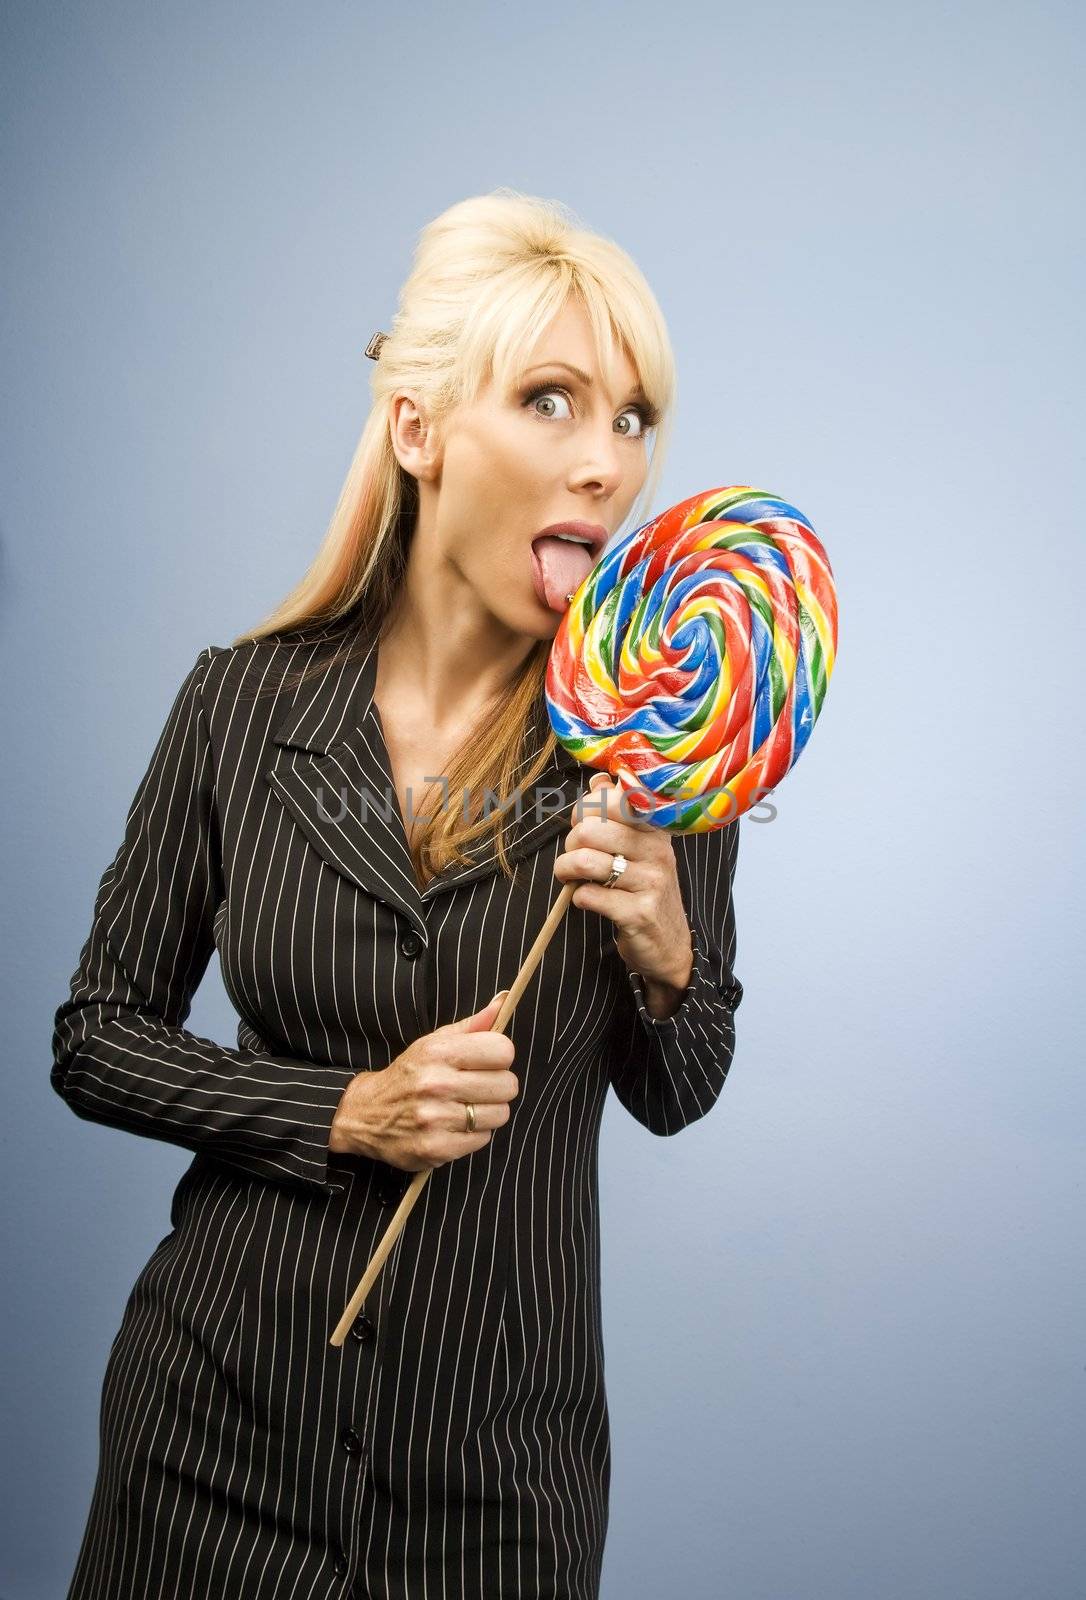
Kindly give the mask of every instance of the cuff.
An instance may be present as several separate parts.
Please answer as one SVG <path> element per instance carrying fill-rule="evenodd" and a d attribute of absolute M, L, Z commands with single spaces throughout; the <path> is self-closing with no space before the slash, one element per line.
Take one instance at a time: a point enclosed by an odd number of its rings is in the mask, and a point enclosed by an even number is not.
<path fill-rule="evenodd" d="M 698 932 L 692 929 L 693 963 L 689 982 L 678 1007 L 670 1016 L 661 1018 L 653 1015 L 646 1003 L 644 983 L 640 973 L 628 969 L 627 976 L 642 1025 L 650 1035 L 674 1037 L 687 1020 L 693 1007 L 695 991 L 705 985 L 714 986 L 714 976 Z"/>

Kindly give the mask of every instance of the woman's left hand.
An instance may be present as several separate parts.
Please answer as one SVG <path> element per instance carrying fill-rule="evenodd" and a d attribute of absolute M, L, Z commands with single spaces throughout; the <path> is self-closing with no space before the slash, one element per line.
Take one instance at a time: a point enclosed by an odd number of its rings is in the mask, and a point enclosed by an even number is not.
<path fill-rule="evenodd" d="M 673 845 L 669 833 L 646 822 L 625 822 L 620 807 L 622 788 L 604 773 L 595 772 L 589 789 L 601 802 L 589 809 L 581 796 L 570 815 L 575 819 L 579 807 L 584 813 L 566 836 L 565 851 L 555 862 L 554 875 L 564 881 L 580 881 L 572 897 L 575 905 L 609 916 L 615 925 L 615 942 L 626 967 L 641 974 L 647 995 L 654 986 L 661 1011 L 673 1010 L 689 984 L 693 962 L 691 933 L 681 894 Z M 612 870 L 612 856 L 621 853 L 629 864 L 611 888 L 602 887 Z"/>

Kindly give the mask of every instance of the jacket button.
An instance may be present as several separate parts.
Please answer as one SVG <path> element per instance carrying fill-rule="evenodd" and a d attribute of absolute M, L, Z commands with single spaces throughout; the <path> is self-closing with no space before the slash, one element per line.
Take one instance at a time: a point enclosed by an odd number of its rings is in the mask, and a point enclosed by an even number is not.
<path fill-rule="evenodd" d="M 419 936 L 413 930 L 403 936 L 399 943 L 400 952 L 407 958 L 415 959 L 423 948 L 423 943 Z"/>
<path fill-rule="evenodd" d="M 374 1324 L 364 1312 L 358 1315 L 350 1330 L 352 1338 L 361 1343 L 372 1339 L 374 1335 Z"/>
<path fill-rule="evenodd" d="M 363 1449 L 363 1440 L 354 1427 L 348 1426 L 342 1429 L 340 1436 L 340 1441 L 344 1449 L 350 1454 L 357 1454 Z"/>
<path fill-rule="evenodd" d="M 345 1577 L 348 1575 L 350 1568 L 349 1560 L 344 1552 L 338 1545 L 333 1548 L 333 1564 L 336 1575 L 340 1577 Z"/>
<path fill-rule="evenodd" d="M 379 1178 L 375 1187 L 376 1197 L 381 1205 L 388 1207 L 398 1206 L 406 1189 L 404 1182 L 390 1175 L 386 1175 Z"/>

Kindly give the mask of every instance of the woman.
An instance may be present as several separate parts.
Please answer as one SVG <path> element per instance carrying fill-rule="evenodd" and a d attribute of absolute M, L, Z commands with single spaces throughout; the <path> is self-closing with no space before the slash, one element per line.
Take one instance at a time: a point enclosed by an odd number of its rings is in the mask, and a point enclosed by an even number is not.
<path fill-rule="evenodd" d="M 542 694 L 548 651 L 568 597 L 659 472 L 646 443 L 671 408 L 674 372 L 661 312 L 638 269 L 614 244 L 572 226 L 559 207 L 503 190 L 456 204 L 426 228 L 389 337 L 377 342 L 372 411 L 322 549 L 297 589 L 260 629 L 200 653 L 179 691 L 98 894 L 91 933 L 55 1024 L 53 1084 L 76 1114 L 193 1149 L 170 1210 L 172 1227 L 139 1274 L 110 1353 L 103 1386 L 99 1474 L 68 1600 L 185 1596 L 262 1600 L 321 1596 L 596 1597 L 608 1516 L 610 1449 L 600 1311 L 597 1146 L 607 1087 L 654 1134 L 673 1134 L 712 1108 L 730 1066 L 741 986 L 733 974 L 736 829 L 679 837 L 622 818 L 617 787 L 597 773 L 592 812 L 583 803 L 588 773 L 555 743 Z M 329 1338 L 414 1171 L 432 1174 L 345 1344 Z M 185 1031 L 192 997 L 214 949 L 240 1020 L 236 1050 Z M 563 881 L 581 883 L 504 1035 L 487 1031 Z M 588 548 L 540 531 L 574 520 Z"/>

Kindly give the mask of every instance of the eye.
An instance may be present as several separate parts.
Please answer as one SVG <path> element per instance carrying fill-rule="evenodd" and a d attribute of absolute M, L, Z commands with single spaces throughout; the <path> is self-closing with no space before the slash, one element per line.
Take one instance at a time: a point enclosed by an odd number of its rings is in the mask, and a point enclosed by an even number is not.
<path fill-rule="evenodd" d="M 556 395 L 561 396 L 568 401 L 570 398 L 566 390 L 558 386 L 552 385 L 535 388 L 527 395 L 524 402 L 526 406 L 534 406 L 540 399 L 552 397 Z M 555 413 L 545 413 L 536 412 L 537 416 L 551 415 Z"/>
<path fill-rule="evenodd" d="M 629 437 L 639 438 L 648 433 L 649 421 L 643 407 L 634 405 L 620 415 L 625 416 L 629 414 L 636 416 L 640 424 L 640 429 L 636 434 L 630 435 L 628 430 L 624 430 Z"/>

